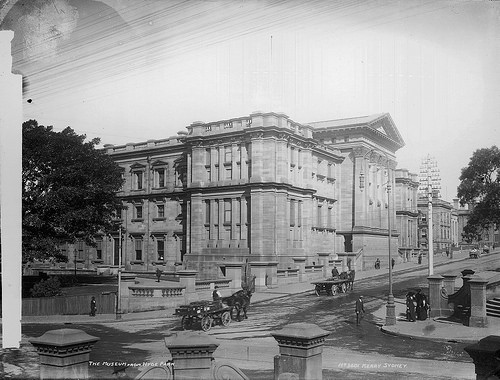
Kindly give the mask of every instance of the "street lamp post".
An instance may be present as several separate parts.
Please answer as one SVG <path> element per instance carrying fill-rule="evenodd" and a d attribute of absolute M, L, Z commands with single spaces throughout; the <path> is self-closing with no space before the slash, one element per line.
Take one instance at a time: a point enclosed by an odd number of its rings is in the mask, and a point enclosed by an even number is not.
<path fill-rule="evenodd" d="M 427 177 L 428 183 L 428 257 L 428 275 L 431 276 L 433 275 L 433 255 L 434 257 L 433 248 L 433 232 L 432 203 L 432 199 L 433 195 L 432 192 L 431 177 L 429 172 L 430 168 L 428 168 L 428 179 Z"/>
<path fill-rule="evenodd" d="M 121 276 L 122 254 L 122 227 L 120 224 L 119 229 L 119 250 L 118 281 L 117 296 L 116 303 L 117 301 L 116 310 L 116 319 L 121 319 Z"/>
<path fill-rule="evenodd" d="M 390 171 L 388 164 L 388 185 L 387 183 L 388 202 L 387 206 L 388 212 L 388 248 L 389 270 L 389 291 L 388 300 L 386 308 L 386 325 L 395 325 L 396 323 L 395 306 L 393 293 L 392 274 L 392 259 L 391 242 L 392 238 L 391 225 L 391 219 L 390 194 L 391 190 Z"/>
<path fill-rule="evenodd" d="M 74 252 L 74 275 L 76 278 L 77 274 L 77 250 L 75 247 Z"/>

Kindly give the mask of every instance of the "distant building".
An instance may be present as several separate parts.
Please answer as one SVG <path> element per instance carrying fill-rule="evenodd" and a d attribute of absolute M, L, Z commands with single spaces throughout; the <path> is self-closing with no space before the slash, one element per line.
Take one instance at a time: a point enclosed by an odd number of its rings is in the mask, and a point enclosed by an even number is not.
<path fill-rule="evenodd" d="M 396 218 L 396 200 L 402 184 L 397 178 L 395 152 L 405 144 L 389 114 L 303 124 L 295 122 L 283 114 L 255 112 L 249 116 L 208 123 L 194 122 L 175 137 L 117 146 L 106 146 L 105 150 L 123 169 L 125 183 L 118 195 L 124 204 L 116 222 L 122 226 L 122 263 L 127 270 L 139 271 L 172 268 L 177 265 L 198 270 L 204 277 L 214 277 L 230 263 L 247 263 L 268 268 L 269 277 L 274 276 L 276 267 L 292 267 L 297 260 L 313 265 L 326 255 L 332 260 L 346 258 L 358 269 L 371 268 L 376 258 L 384 259 L 388 252 L 388 215 L 391 217 L 391 246 L 393 254 L 397 256 L 400 218 Z M 96 248 L 77 245 L 68 247 L 68 258 L 76 257 L 79 265 L 85 260 L 91 265 L 119 265 L 120 234 L 118 230 L 98 237 Z M 412 220 L 416 217 L 413 211 L 404 218 Z M 413 195 L 415 185 L 411 179 L 410 187 Z M 410 238 L 413 246 L 413 232 Z"/>
<path fill-rule="evenodd" d="M 452 232 L 455 227 L 452 228 L 452 215 L 454 212 L 453 204 L 438 198 L 432 198 L 432 205 L 433 237 L 433 247 L 434 253 L 444 252 L 452 247 L 453 243 L 456 239 L 453 236 Z M 418 220 L 419 238 L 419 244 L 421 248 L 428 249 L 428 233 L 429 229 L 428 222 L 428 197 L 423 197 L 418 199 L 418 208 L 419 216 Z"/>
<path fill-rule="evenodd" d="M 418 224 L 418 191 L 419 183 L 417 174 L 411 173 L 405 169 L 396 169 L 395 173 L 396 177 L 396 197 L 395 204 L 397 221 L 396 226 L 399 233 L 398 245 L 400 255 L 404 261 L 409 261 L 414 256 L 418 255 L 419 251 Z"/>

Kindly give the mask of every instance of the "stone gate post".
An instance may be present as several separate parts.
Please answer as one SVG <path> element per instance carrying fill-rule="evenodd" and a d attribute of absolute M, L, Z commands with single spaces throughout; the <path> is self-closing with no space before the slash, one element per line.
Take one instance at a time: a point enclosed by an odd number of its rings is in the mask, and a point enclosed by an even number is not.
<path fill-rule="evenodd" d="M 305 266 L 306 258 L 304 257 L 294 257 L 292 258 L 293 260 L 296 268 L 297 267 L 299 269 L 298 278 L 299 278 L 299 282 L 303 282 L 306 281 L 305 270 Z"/>
<path fill-rule="evenodd" d="M 441 299 L 442 297 L 441 293 L 443 286 L 443 277 L 440 275 L 434 275 L 427 277 L 429 285 L 429 296 L 430 314 L 430 318 L 442 316 L 442 303 Z"/>
<path fill-rule="evenodd" d="M 271 333 L 278 343 L 281 355 L 275 356 L 274 365 L 274 379 L 291 378 L 294 376 L 301 380 L 322 380 L 322 352 L 325 339 L 330 333 L 313 324 L 307 323 L 295 323 L 287 326 L 281 330 Z"/>
<path fill-rule="evenodd" d="M 443 287 L 446 291 L 447 296 L 454 294 L 455 292 L 455 284 L 457 276 L 458 275 L 448 274 L 444 274 L 442 275 L 444 278 L 443 283 Z M 443 316 L 449 316 L 453 314 L 454 310 L 455 309 L 450 309 L 448 305 L 448 298 L 442 297 L 442 312 Z"/>
<path fill-rule="evenodd" d="M 212 379 L 211 372 L 213 354 L 219 345 L 217 340 L 203 332 L 195 331 L 187 331 L 185 332 L 179 332 L 173 339 L 165 338 L 165 344 L 171 354 L 174 365 L 175 380 L 192 379 Z"/>
<path fill-rule="evenodd" d="M 34 338 L 29 340 L 32 345 L 36 348 L 40 358 L 40 379 L 89 379 L 88 369 L 90 353 L 92 348 L 99 338 L 90 335 L 81 330 L 75 329 L 59 329 L 48 331 L 38 338 Z"/>
<path fill-rule="evenodd" d="M 486 311 L 486 286 L 489 281 L 478 276 L 472 276 L 469 280 L 471 303 L 471 314 L 469 320 L 469 327 L 488 327 L 488 321 Z"/>

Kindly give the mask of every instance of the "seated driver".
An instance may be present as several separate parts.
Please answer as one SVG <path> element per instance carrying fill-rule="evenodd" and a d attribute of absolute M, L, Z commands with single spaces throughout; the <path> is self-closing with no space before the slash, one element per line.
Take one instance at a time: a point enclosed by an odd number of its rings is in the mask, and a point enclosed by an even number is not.
<path fill-rule="evenodd" d="M 215 286 L 215 288 L 212 294 L 213 299 L 214 303 L 218 303 L 218 304 L 222 305 L 222 298 L 221 293 L 218 286 Z"/>
<path fill-rule="evenodd" d="M 334 279 L 339 277 L 339 273 L 335 265 L 334 268 L 332 270 L 332 276 Z"/>

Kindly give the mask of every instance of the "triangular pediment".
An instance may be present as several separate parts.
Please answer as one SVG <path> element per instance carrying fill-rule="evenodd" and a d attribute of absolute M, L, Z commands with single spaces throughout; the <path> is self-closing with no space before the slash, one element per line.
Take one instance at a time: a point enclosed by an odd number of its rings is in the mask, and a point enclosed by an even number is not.
<path fill-rule="evenodd" d="M 161 166 L 165 166 L 168 165 L 167 162 L 165 162 L 161 160 L 157 160 L 155 161 L 150 165 L 153 167 Z"/>
<path fill-rule="evenodd" d="M 391 139 L 399 145 L 404 146 L 405 143 L 395 125 L 390 115 L 387 113 L 382 115 L 368 123 L 369 127 L 386 136 Z"/>
<path fill-rule="evenodd" d="M 136 163 L 133 164 L 129 167 L 132 169 L 142 169 L 146 167 L 144 164 Z"/>

